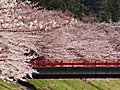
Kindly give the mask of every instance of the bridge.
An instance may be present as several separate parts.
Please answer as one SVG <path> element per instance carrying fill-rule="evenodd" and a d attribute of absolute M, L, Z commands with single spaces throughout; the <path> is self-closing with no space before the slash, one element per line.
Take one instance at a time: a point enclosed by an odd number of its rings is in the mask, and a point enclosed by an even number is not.
<path fill-rule="evenodd" d="M 27 62 L 32 68 L 39 72 L 40 73 L 33 73 L 33 78 L 120 78 L 120 59 L 115 59 L 109 60 L 111 59 L 99 60 L 81 60 L 83 59 L 79 60 L 81 59 L 75 60 L 76 59 L 72 60 L 49 60 L 33 61 Z"/>

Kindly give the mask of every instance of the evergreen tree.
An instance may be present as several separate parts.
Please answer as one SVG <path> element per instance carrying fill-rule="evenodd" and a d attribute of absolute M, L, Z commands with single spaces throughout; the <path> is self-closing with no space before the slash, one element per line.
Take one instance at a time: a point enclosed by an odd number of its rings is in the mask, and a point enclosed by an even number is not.
<path fill-rule="evenodd" d="M 109 4 L 111 5 L 109 5 L 112 15 L 112 21 L 115 22 L 119 21 L 120 19 L 120 0 L 110 0 Z"/>
<path fill-rule="evenodd" d="M 74 17 L 76 17 L 80 19 L 82 19 L 82 17 L 84 14 L 84 6 L 85 5 L 81 4 L 80 0 L 66 0 L 67 9 L 73 13 L 74 15 Z"/>
<path fill-rule="evenodd" d="M 98 21 L 101 22 L 106 21 L 104 22 L 109 22 L 109 21 L 112 17 L 111 11 L 110 10 L 108 2 L 109 3 L 108 1 L 110 0 L 96 0 L 98 1 L 97 4 L 96 9 L 97 7 L 97 14 L 96 12 L 98 19 Z"/>

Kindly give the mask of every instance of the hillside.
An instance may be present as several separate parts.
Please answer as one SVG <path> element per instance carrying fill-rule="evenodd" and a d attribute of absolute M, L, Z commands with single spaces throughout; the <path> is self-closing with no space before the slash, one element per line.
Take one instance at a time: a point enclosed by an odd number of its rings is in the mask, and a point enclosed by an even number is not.
<path fill-rule="evenodd" d="M 108 59 L 120 59 L 120 30 L 119 23 L 84 23 L 75 18 L 67 13 L 63 13 L 60 11 L 41 9 L 43 10 L 37 10 L 37 8 L 33 8 L 31 4 L 27 2 L 26 3 L 20 2 L 22 3 L 17 3 L 16 0 L 13 3 L 13 0 L 8 0 L 9 2 L 2 4 L 0 8 L 0 67 L 0 78 L 10 80 L 11 78 L 17 80 L 25 77 L 28 73 L 30 76 L 33 71 L 24 61 L 38 58 L 41 60 L 43 59 L 48 60 L 59 59 L 57 60 L 70 59 L 97 59 L 101 60 Z M 35 90 L 35 88 L 42 90 L 112 90 L 114 89 L 119 90 L 120 86 L 120 80 L 118 79 L 102 80 L 88 80 L 86 81 L 78 79 L 70 80 L 63 80 L 60 79 L 56 80 L 29 80 L 28 83 L 17 84 L 13 84 L 5 82 L 1 80 L 0 83 L 0 90 L 26 90 L 26 85 L 28 89 L 33 88 L 33 90 Z"/>

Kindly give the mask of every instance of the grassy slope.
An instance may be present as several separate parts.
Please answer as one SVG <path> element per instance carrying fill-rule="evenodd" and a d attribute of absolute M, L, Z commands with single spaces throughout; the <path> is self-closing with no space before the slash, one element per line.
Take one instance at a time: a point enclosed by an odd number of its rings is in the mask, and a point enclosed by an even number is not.
<path fill-rule="evenodd" d="M 29 80 L 28 82 L 33 85 L 37 88 L 39 88 L 43 90 L 115 90 L 113 89 L 117 90 L 120 90 L 120 81 L 119 79 L 105 80 L 88 80 L 86 81 L 77 79 L 71 80 L 63 80 L 57 79 L 55 80 Z M 0 81 L 0 90 L 19 90 L 16 88 L 21 88 L 22 86 L 18 84 L 13 84 L 7 83 L 1 80 Z"/>
<path fill-rule="evenodd" d="M 29 82 L 34 85 L 35 85 L 38 89 L 40 85 L 41 89 L 48 90 L 115 90 L 113 89 L 118 90 L 120 90 L 120 81 L 119 79 L 105 80 L 89 80 L 85 81 L 77 79 L 73 80 L 33 80 L 35 81 L 31 80 Z"/>
<path fill-rule="evenodd" d="M 8 83 L 2 80 L 0 80 L 0 90 L 11 90 L 22 87 L 21 85 L 17 84 Z"/>

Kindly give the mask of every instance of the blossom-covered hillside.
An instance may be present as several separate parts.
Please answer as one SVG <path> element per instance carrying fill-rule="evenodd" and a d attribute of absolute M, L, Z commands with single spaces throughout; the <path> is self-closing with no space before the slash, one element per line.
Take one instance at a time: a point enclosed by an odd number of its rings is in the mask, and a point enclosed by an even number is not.
<path fill-rule="evenodd" d="M 1 78 L 5 78 L 8 79 L 12 77 L 19 79 L 27 75 L 28 73 L 30 76 L 33 71 L 24 61 L 37 58 L 41 59 L 48 60 L 60 59 L 58 60 L 69 59 L 98 59 L 102 60 L 106 58 L 107 59 L 120 59 L 120 28 L 119 24 L 97 23 L 84 23 L 74 18 L 67 12 L 63 13 L 59 11 L 49 11 L 44 9 L 40 10 L 36 10 L 38 9 L 36 8 L 31 7 L 34 6 L 28 2 L 19 2 L 19 3 L 14 0 L 7 0 L 7 1 L 1 4 L 0 9 L 0 66 L 1 66 L 0 70 L 0 74 Z"/>

